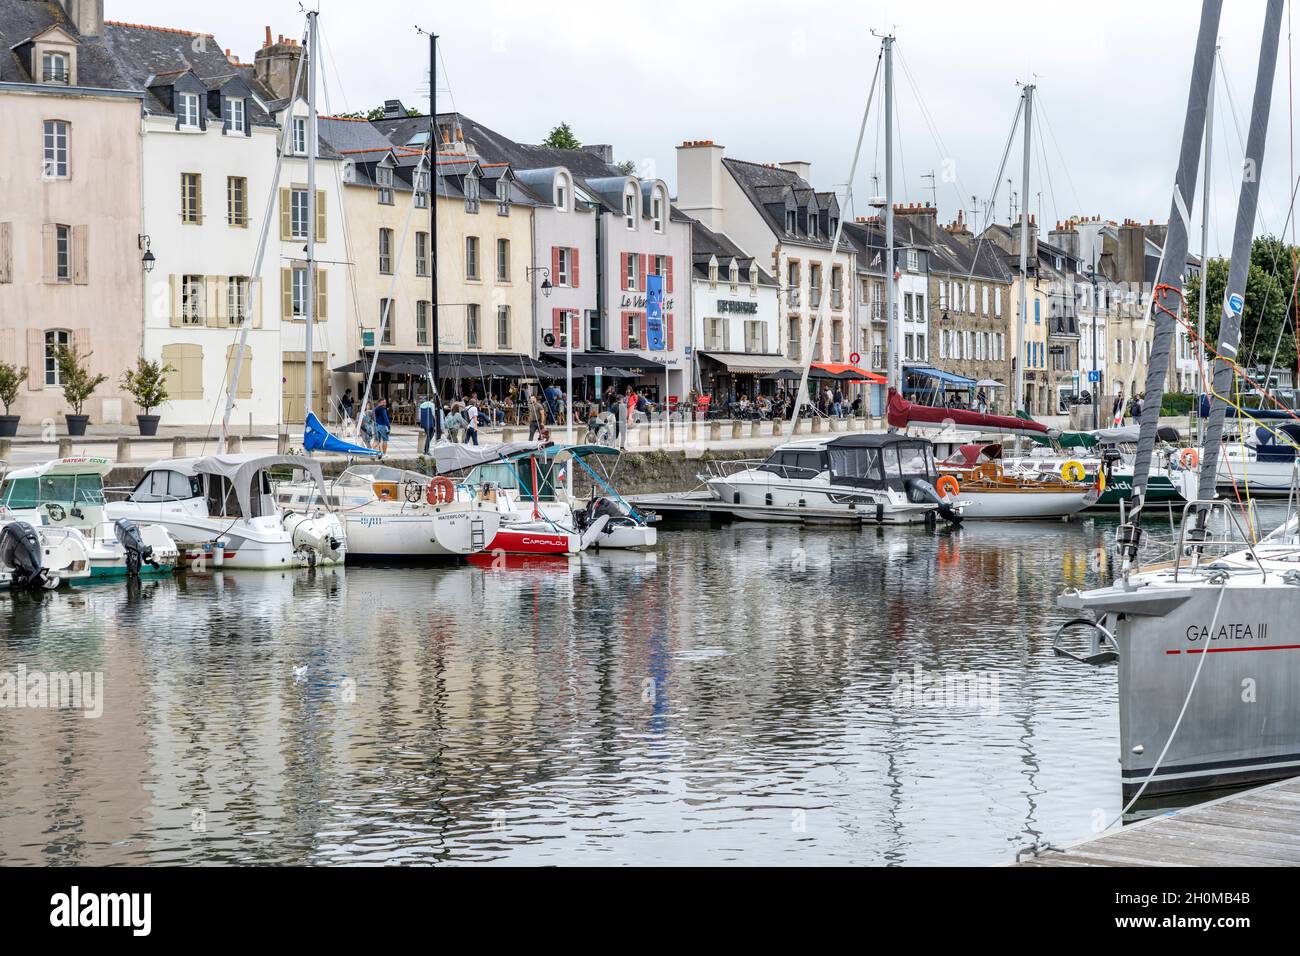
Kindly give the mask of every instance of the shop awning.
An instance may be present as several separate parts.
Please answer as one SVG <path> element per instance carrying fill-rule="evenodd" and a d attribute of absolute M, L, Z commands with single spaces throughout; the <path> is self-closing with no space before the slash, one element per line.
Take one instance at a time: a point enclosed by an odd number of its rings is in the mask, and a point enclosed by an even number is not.
<path fill-rule="evenodd" d="M 700 352 L 701 356 L 726 367 L 731 374 L 748 375 L 769 375 L 787 373 L 796 379 L 802 371 L 802 366 L 791 362 L 780 355 L 773 355 L 746 353 L 712 352 Z"/>
<path fill-rule="evenodd" d="M 594 369 L 600 367 L 603 375 L 609 375 L 611 370 L 629 371 L 636 375 L 662 371 L 662 363 L 633 353 L 574 351 L 572 355 L 572 365 L 575 370 L 582 369 L 581 375 L 594 374 Z M 563 371 L 566 361 L 566 351 L 550 351 L 541 354 L 548 363 L 558 365 Z"/>
<path fill-rule="evenodd" d="M 970 388 L 976 385 L 975 380 L 929 366 L 904 366 L 904 373 L 913 377 L 931 379 L 939 382 L 948 387 L 963 388 Z"/>
<path fill-rule="evenodd" d="M 506 353 L 469 352 L 441 352 L 439 356 L 439 371 L 442 376 L 468 378 L 553 376 L 557 371 L 552 363 L 525 355 Z M 400 375 L 431 375 L 433 368 L 433 352 L 381 351 L 378 358 L 377 371 Z M 369 372 L 373 351 L 365 350 L 362 358 L 334 369 L 334 371 L 364 374 Z M 563 375 L 563 364 L 558 371 Z"/>
<path fill-rule="evenodd" d="M 886 384 L 887 380 L 884 376 L 857 367 L 849 364 L 813 362 L 811 368 L 813 377 L 831 377 L 838 380 L 853 381 L 863 381 L 878 384 Z M 818 371 L 824 374 L 818 376 Z"/>

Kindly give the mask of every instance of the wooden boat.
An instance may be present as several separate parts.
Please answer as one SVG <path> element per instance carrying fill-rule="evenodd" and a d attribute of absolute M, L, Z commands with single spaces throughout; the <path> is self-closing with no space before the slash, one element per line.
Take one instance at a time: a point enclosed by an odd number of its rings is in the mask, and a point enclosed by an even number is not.
<path fill-rule="evenodd" d="M 1059 475 L 1006 472 L 1001 465 L 1002 446 L 998 443 L 963 445 L 956 454 L 938 464 L 941 484 L 945 475 L 956 479 L 959 486 L 959 496 L 964 505 L 962 514 L 965 519 L 1054 519 L 1067 518 L 1082 511 L 1096 502 L 1100 490 L 1095 483 L 1068 480 Z"/>

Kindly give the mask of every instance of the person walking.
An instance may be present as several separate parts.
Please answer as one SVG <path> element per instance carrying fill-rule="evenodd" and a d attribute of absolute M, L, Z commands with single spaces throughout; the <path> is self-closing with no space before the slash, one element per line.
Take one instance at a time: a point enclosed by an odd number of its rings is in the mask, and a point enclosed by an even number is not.
<path fill-rule="evenodd" d="M 544 422 L 544 407 L 536 394 L 529 393 L 526 413 L 529 429 L 528 441 L 533 441 L 538 434 L 545 431 Z"/>
<path fill-rule="evenodd" d="M 1122 425 L 1124 416 L 1125 406 L 1123 391 L 1122 386 L 1117 393 L 1112 406 L 1112 417 L 1113 423 L 1117 426 Z"/>
<path fill-rule="evenodd" d="M 374 415 L 376 435 L 378 441 L 381 459 L 387 454 L 391 425 L 391 421 L 388 410 L 387 400 L 381 398 L 375 405 Z"/>
<path fill-rule="evenodd" d="M 478 436 L 479 410 L 477 400 L 472 398 L 466 410 L 466 414 L 467 420 L 465 444 L 479 445 Z"/>
<path fill-rule="evenodd" d="M 461 406 L 458 402 L 452 405 L 450 414 L 445 418 L 445 426 L 449 441 L 456 443 L 460 443 L 466 427 L 466 420 L 461 411 Z"/>
<path fill-rule="evenodd" d="M 340 405 L 344 416 L 345 423 L 352 421 L 354 411 L 354 400 L 351 389 L 349 386 L 345 391 L 340 401 Z"/>
<path fill-rule="evenodd" d="M 423 455 L 428 456 L 431 444 L 434 438 L 437 428 L 437 418 L 439 411 L 433 397 L 429 396 L 419 405 L 418 416 L 419 425 L 424 434 L 423 449 Z"/>

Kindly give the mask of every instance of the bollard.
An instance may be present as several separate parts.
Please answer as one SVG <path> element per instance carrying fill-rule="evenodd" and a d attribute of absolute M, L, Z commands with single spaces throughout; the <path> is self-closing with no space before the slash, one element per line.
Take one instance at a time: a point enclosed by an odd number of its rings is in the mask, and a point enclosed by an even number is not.
<path fill-rule="evenodd" d="M 235 434 L 229 434 L 227 437 L 226 450 L 228 454 L 236 454 L 241 452 L 242 441 L 240 436 Z"/>
<path fill-rule="evenodd" d="M 11 439 L 5 438 L 0 440 L 0 461 L 5 461 L 9 459 L 11 454 L 12 443 Z"/>
<path fill-rule="evenodd" d="M 710 441 L 721 441 L 721 422 L 715 421 L 710 423 Z"/>
<path fill-rule="evenodd" d="M 750 436 L 752 438 L 759 438 L 761 433 L 761 421 L 757 419 L 752 420 Z"/>
<path fill-rule="evenodd" d="M 282 455 L 287 454 L 289 447 L 289 436 L 287 432 L 279 432 L 277 440 L 277 453 Z"/>
<path fill-rule="evenodd" d="M 183 437 L 174 437 L 172 445 L 172 457 L 177 458 L 181 458 L 186 457 L 187 449 L 187 440 Z"/>
<path fill-rule="evenodd" d="M 130 438 L 123 436 L 117 438 L 116 462 L 122 463 L 131 461 L 131 451 Z"/>
<path fill-rule="evenodd" d="M 814 433 L 818 433 L 822 431 L 822 421 L 821 417 L 817 416 L 812 418 L 811 431 Z"/>
<path fill-rule="evenodd" d="M 742 438 L 743 421 L 735 420 L 732 424 L 731 438 L 734 440 Z"/>
<path fill-rule="evenodd" d="M 62 458 L 72 457 L 72 438 L 64 437 L 59 439 L 57 457 Z"/>
<path fill-rule="evenodd" d="M 772 420 L 772 428 L 771 433 L 773 437 L 781 437 L 783 430 L 783 420 L 778 418 Z"/>
<path fill-rule="evenodd" d="M 650 447 L 652 430 L 649 422 L 644 422 L 639 425 L 638 432 L 638 446 L 645 448 Z"/>
<path fill-rule="evenodd" d="M 513 430 L 507 426 L 502 432 L 502 443 L 509 443 L 513 441 Z"/>

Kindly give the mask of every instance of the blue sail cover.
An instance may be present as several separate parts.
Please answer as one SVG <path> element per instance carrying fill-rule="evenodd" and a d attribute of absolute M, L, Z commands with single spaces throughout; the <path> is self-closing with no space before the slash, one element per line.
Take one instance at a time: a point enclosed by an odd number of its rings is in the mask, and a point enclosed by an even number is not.
<path fill-rule="evenodd" d="M 315 451 L 319 450 L 363 457 L 379 457 L 380 451 L 348 443 L 330 434 L 314 412 L 309 412 L 304 425 L 304 450 Z"/>
<path fill-rule="evenodd" d="M 1226 418 L 1238 418 L 1247 417 L 1263 421 L 1280 421 L 1295 420 L 1300 413 L 1281 408 L 1272 407 L 1268 408 L 1248 408 L 1240 411 L 1236 406 L 1228 405 L 1225 409 Z M 1199 409 L 1201 417 L 1208 417 L 1210 413 L 1210 395 L 1202 393 L 1200 397 Z"/>

